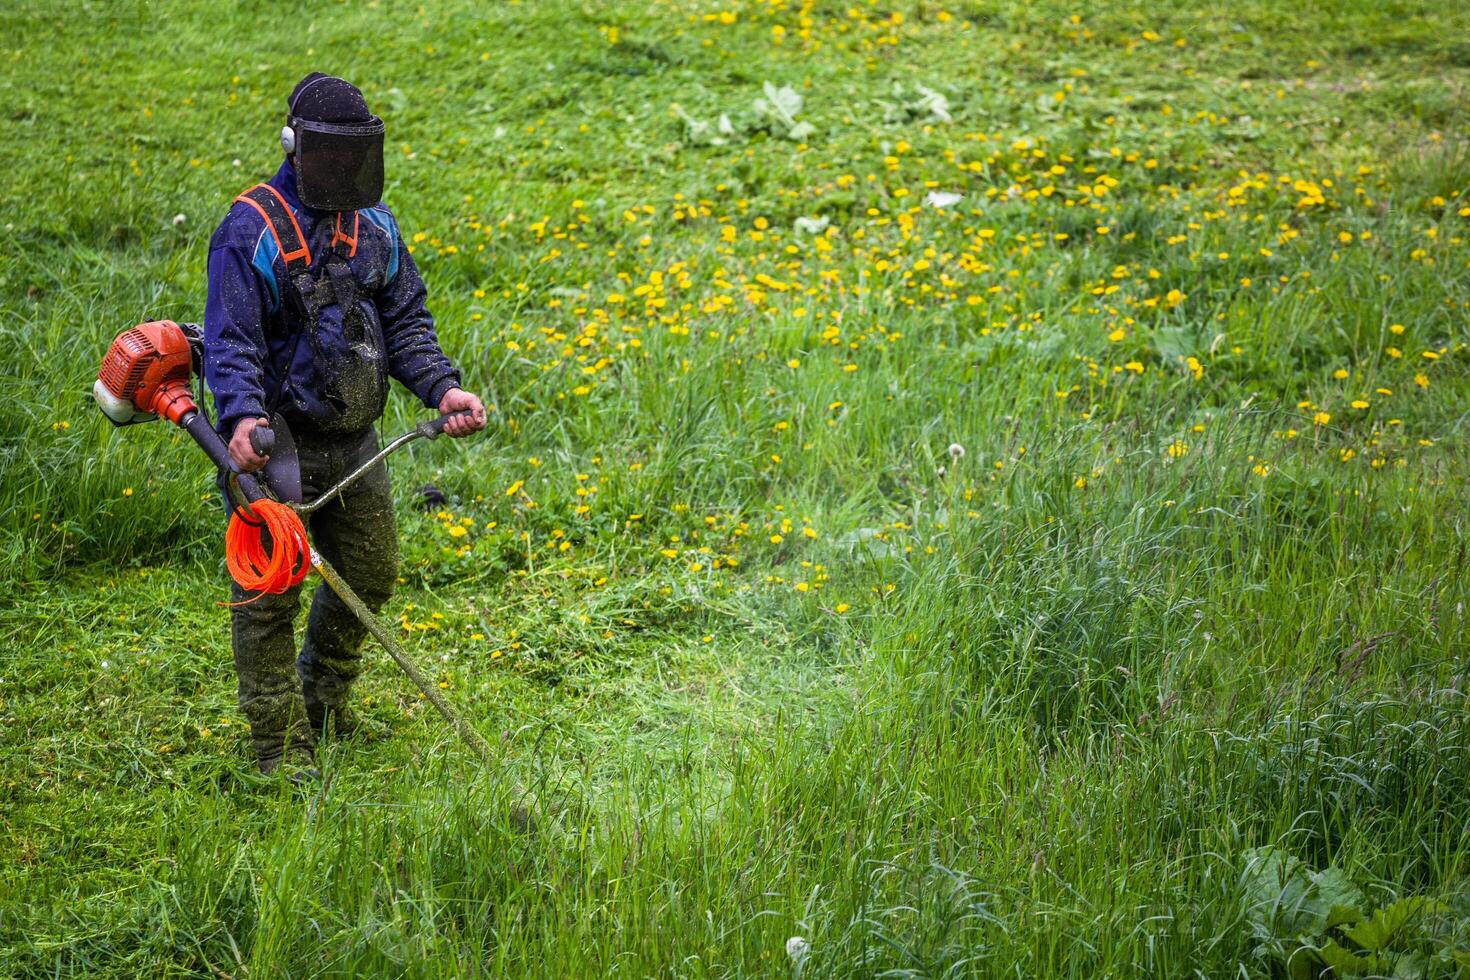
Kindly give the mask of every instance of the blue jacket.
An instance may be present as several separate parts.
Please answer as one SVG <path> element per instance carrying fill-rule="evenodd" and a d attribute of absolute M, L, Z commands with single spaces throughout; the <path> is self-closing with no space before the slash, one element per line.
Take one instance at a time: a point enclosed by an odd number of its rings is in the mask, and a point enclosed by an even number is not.
<path fill-rule="evenodd" d="M 204 326 L 204 374 L 217 406 L 219 430 L 227 439 L 241 417 L 267 417 L 272 409 L 281 410 L 292 423 L 329 425 L 336 411 L 322 396 L 310 344 L 301 341 L 302 325 L 282 295 L 288 281 L 284 260 L 262 214 L 246 202 L 236 202 L 212 238 L 208 261 L 208 293 Z M 363 311 L 381 330 L 388 375 L 402 383 L 429 407 L 436 408 L 446 391 L 460 384 L 459 376 L 438 343 L 433 318 L 425 306 L 426 290 L 389 209 L 382 203 L 358 213 L 356 246 L 349 263 L 359 289 Z M 336 214 L 304 207 L 297 196 L 295 172 L 288 159 L 269 181 L 293 210 L 316 263 L 319 243 L 336 223 Z M 333 343 L 331 332 L 321 332 L 324 342 Z M 343 227 L 351 226 L 350 216 L 343 215 Z"/>

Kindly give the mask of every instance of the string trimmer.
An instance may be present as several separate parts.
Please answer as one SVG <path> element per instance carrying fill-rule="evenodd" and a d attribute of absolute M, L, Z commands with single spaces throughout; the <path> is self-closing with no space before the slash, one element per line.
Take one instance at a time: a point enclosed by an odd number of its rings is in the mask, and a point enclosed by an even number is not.
<path fill-rule="evenodd" d="M 302 581 L 313 567 L 480 759 L 488 761 L 488 750 L 481 736 L 449 705 L 438 689 L 330 564 L 309 543 L 302 517 L 327 502 L 384 458 L 417 438 L 435 439 L 452 416 L 448 415 L 424 422 L 386 445 L 375 457 L 311 502 L 275 500 L 253 475 L 239 472 L 230 459 L 228 448 L 194 400 L 190 381 L 199 339 L 197 330 L 167 320 L 143 323 L 117 336 L 104 359 L 93 392 L 101 410 L 118 426 L 164 418 L 183 429 L 226 476 L 235 507 L 226 536 L 227 563 L 236 582 L 248 590 L 280 593 Z M 252 447 L 263 457 L 277 451 L 275 432 L 261 425 L 251 433 Z M 282 439 L 281 452 L 295 452 L 288 439 Z"/>

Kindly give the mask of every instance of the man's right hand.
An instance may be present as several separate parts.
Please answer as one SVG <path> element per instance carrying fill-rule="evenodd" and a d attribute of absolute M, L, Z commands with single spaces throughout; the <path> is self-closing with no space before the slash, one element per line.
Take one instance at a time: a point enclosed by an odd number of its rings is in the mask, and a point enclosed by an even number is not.
<path fill-rule="evenodd" d="M 229 454 L 232 461 L 241 473 L 252 473 L 264 467 L 269 457 L 257 454 L 251 445 L 250 434 L 257 426 L 270 426 L 266 418 L 244 418 L 237 423 L 229 443 Z"/>

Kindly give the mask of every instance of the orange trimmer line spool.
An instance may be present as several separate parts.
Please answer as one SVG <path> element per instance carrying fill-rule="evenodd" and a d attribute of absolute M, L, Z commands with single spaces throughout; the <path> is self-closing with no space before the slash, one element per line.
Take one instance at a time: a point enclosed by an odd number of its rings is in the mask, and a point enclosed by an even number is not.
<path fill-rule="evenodd" d="M 226 563 L 231 576 L 241 589 L 259 593 L 245 602 L 226 605 L 239 605 L 256 601 L 264 594 L 280 594 L 301 583 L 311 569 L 311 554 L 305 527 L 299 515 L 289 505 L 263 498 L 250 504 L 249 509 L 237 508 L 230 518 L 225 540 Z"/>

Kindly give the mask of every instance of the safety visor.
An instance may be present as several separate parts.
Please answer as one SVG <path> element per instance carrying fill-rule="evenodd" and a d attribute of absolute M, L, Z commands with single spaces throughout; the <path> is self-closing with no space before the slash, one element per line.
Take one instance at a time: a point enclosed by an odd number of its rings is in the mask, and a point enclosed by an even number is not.
<path fill-rule="evenodd" d="M 295 155 L 299 197 L 306 206 L 320 210 L 343 211 L 369 208 L 381 202 L 384 181 L 383 160 L 384 124 L 380 118 L 374 117 L 365 123 L 328 123 L 310 120 L 291 119 L 296 141 Z"/>

